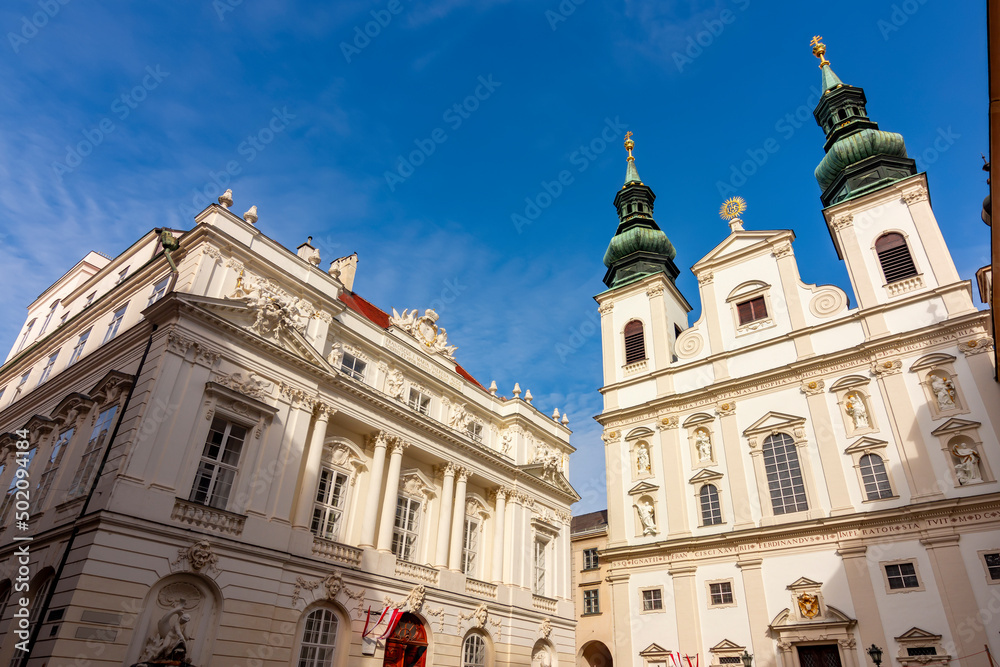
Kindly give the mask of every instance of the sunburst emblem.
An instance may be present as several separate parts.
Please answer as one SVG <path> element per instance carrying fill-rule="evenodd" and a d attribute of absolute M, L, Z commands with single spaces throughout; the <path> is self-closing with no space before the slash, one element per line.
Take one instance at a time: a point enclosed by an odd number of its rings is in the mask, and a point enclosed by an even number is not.
<path fill-rule="evenodd" d="M 747 209 L 747 205 L 745 201 L 742 197 L 733 197 L 726 200 L 722 205 L 719 212 L 721 218 L 728 221 L 738 218 Z"/>

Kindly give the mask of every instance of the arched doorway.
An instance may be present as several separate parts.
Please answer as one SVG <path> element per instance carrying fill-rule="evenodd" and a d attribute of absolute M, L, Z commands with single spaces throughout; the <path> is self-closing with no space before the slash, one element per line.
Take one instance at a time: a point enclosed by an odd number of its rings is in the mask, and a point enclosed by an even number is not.
<path fill-rule="evenodd" d="M 393 632 L 387 640 L 383 665 L 387 667 L 426 667 L 426 656 L 428 645 L 426 631 L 420 619 L 412 613 L 403 614 Z"/>
<path fill-rule="evenodd" d="M 606 645 L 599 641 L 593 641 L 586 644 L 581 651 L 582 667 L 613 667 L 613 660 L 610 652 Z"/>

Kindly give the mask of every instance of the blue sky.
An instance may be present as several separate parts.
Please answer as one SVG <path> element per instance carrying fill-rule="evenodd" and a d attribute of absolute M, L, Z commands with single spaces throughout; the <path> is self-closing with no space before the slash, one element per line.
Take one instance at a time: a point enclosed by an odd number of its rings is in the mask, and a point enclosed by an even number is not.
<path fill-rule="evenodd" d="M 261 3 L 226 0 L 196 3 L 36 0 L 0 6 L 0 110 L 0 262 L 5 278 L 0 344 L 11 346 L 29 302 L 92 248 L 114 256 L 155 225 L 189 228 L 194 214 L 230 184 L 239 214 L 255 203 L 262 231 L 293 249 L 310 234 L 326 261 L 357 250 L 361 258 L 354 291 L 386 309 L 437 307 L 462 364 L 485 384 L 531 389 L 541 411 L 566 410 L 575 431 L 572 481 L 584 497 L 576 513 L 604 508 L 603 447 L 593 416 L 600 411 L 600 345 L 592 296 L 602 290 L 602 254 L 618 222 L 611 202 L 625 175 L 622 131 L 633 130 L 639 173 L 657 194 L 656 219 L 678 249 L 679 286 L 699 314 L 697 286 L 689 268 L 729 232 L 716 211 L 729 193 L 748 199 L 747 229 L 792 228 L 804 281 L 850 286 L 825 229 L 813 169 L 822 157 L 823 134 L 810 117 L 820 77 L 808 40 L 822 33 L 833 68 L 844 82 L 866 88 L 869 114 L 886 130 L 903 133 L 911 156 L 930 176 L 932 203 L 963 279 L 988 262 L 987 230 L 978 217 L 986 188 L 979 155 L 987 149 L 985 2 L 843 0 L 837 3 L 765 3 L 761 0 L 625 1 L 412 0 Z M 756 155 L 745 180 L 732 175 Z"/>

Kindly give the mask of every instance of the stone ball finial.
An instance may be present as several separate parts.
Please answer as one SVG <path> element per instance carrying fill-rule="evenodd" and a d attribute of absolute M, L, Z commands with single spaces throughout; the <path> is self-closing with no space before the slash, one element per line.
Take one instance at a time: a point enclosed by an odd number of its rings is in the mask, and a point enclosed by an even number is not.
<path fill-rule="evenodd" d="M 498 390 L 498 388 L 495 380 L 490 382 L 489 391 L 490 395 L 491 395 L 495 396 Z"/>
<path fill-rule="evenodd" d="M 243 218 L 246 221 L 251 224 L 255 224 L 258 220 L 257 205 L 252 205 L 249 210 L 244 213 Z"/>
<path fill-rule="evenodd" d="M 513 394 L 515 398 L 520 398 L 522 391 L 519 385 L 519 383 L 515 383 L 514 389 L 513 390 Z"/>
<path fill-rule="evenodd" d="M 564 426 L 568 425 L 569 421 L 568 416 L 564 411 L 561 422 Z"/>
<path fill-rule="evenodd" d="M 555 421 L 559 421 L 560 414 L 558 408 L 554 408 L 552 415 L 552 419 Z"/>
<path fill-rule="evenodd" d="M 525 396 L 525 400 L 530 404 L 532 403 L 533 399 L 530 389 L 526 391 Z"/>
<path fill-rule="evenodd" d="M 219 204 L 228 209 L 233 205 L 232 189 L 227 189 L 223 194 L 218 197 Z"/>

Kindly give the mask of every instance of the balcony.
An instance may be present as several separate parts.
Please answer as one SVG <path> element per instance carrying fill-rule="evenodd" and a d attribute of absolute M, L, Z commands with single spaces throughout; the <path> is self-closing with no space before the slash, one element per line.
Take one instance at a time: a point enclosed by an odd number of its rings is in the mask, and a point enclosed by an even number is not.
<path fill-rule="evenodd" d="M 533 607 L 542 611 L 549 613 L 556 613 L 557 601 L 554 599 L 537 595 L 532 595 L 532 601 Z"/>
<path fill-rule="evenodd" d="M 498 595 L 498 586 L 493 584 L 469 578 L 466 581 L 466 593 L 468 594 L 495 600 Z"/>
<path fill-rule="evenodd" d="M 434 568 L 402 560 L 397 560 L 395 568 L 395 572 L 396 576 L 409 580 L 426 584 L 437 585 L 438 581 L 438 571 Z"/>
<path fill-rule="evenodd" d="M 199 528 L 211 530 L 230 535 L 241 535 L 246 517 L 241 515 L 184 500 L 177 498 L 170 516 L 172 520 L 191 525 Z"/>
<path fill-rule="evenodd" d="M 362 554 L 362 550 L 329 540 L 314 536 L 313 541 L 312 552 L 321 557 L 351 567 L 356 567 L 360 566 Z"/>

